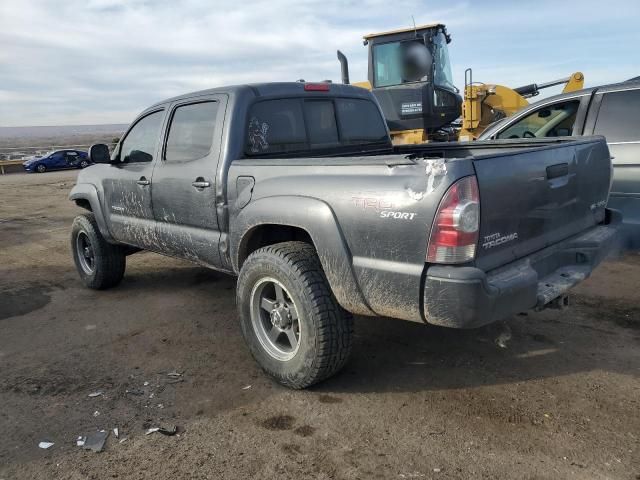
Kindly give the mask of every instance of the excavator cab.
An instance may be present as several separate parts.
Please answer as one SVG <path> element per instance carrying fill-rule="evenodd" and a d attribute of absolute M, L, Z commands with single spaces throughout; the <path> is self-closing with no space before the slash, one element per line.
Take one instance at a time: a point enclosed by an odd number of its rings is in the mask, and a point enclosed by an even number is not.
<path fill-rule="evenodd" d="M 371 90 L 382 107 L 394 144 L 416 144 L 429 141 L 474 140 L 490 125 L 504 117 L 512 115 L 528 105 L 528 98 L 536 96 L 541 89 L 564 84 L 564 92 L 576 91 L 583 87 L 584 77 L 581 72 L 575 72 L 569 77 L 540 84 L 532 84 L 513 89 L 503 85 L 474 82 L 470 68 L 465 71 L 464 103 L 458 89 L 453 84 L 448 46 L 451 40 L 444 24 L 437 23 L 416 27 L 366 35 L 363 43 L 369 46 L 368 65 L 368 81 L 353 84 Z M 349 84 L 348 62 L 343 52 L 337 51 L 342 70 L 342 83 Z M 453 125 L 459 117 L 462 125 Z"/>
<path fill-rule="evenodd" d="M 452 81 L 451 66 L 448 51 L 449 36 L 443 24 L 433 24 L 407 29 L 371 34 L 364 37 L 364 44 L 369 46 L 368 82 L 362 82 L 355 85 L 370 89 L 380 103 L 395 143 L 421 143 L 435 136 L 440 129 L 450 124 L 460 116 L 462 99 Z M 339 51 L 338 56 L 342 64 L 343 82 L 348 83 L 348 74 L 346 60 Z"/>

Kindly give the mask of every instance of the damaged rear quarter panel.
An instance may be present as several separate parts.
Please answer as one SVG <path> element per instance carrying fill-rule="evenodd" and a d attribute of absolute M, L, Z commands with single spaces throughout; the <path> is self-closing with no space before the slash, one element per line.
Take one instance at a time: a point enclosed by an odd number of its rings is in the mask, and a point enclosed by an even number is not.
<path fill-rule="evenodd" d="M 256 180 L 251 203 L 242 210 L 233 207 L 235 202 L 230 198 L 232 256 L 237 255 L 237 245 L 245 232 L 261 223 L 278 223 L 298 226 L 308 231 L 314 242 L 333 291 L 342 306 L 355 313 L 386 316 L 422 322 L 420 310 L 420 287 L 429 232 L 436 209 L 447 188 L 458 178 L 474 174 L 471 162 L 463 160 L 436 161 L 430 160 L 409 161 L 403 155 L 354 158 L 239 160 L 232 164 L 229 177 L 231 183 L 239 176 L 252 175 Z M 278 200 L 284 191 L 290 198 L 286 201 Z M 345 246 L 340 248 L 337 241 Z"/>

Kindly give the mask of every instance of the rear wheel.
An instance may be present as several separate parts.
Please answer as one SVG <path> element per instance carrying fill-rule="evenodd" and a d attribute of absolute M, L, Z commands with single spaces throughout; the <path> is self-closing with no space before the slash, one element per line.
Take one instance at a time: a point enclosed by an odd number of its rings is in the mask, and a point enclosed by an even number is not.
<path fill-rule="evenodd" d="M 280 383 L 291 388 L 304 388 L 326 379 L 341 369 L 348 359 L 352 347 L 353 321 L 351 315 L 343 310 L 332 295 L 314 248 L 304 242 L 287 242 L 262 248 L 251 254 L 242 267 L 238 280 L 237 297 L 243 334 L 252 354 L 260 366 Z"/>
<path fill-rule="evenodd" d="M 87 160 L 82 160 L 79 165 L 82 169 L 86 168 L 89 164 Z"/>
<path fill-rule="evenodd" d="M 43 164 L 38 164 L 36 168 L 36 171 L 39 173 L 44 173 L 46 170 L 47 169 L 45 165 Z"/>
<path fill-rule="evenodd" d="M 126 265 L 126 257 L 124 248 L 108 243 L 100 233 L 94 215 L 90 213 L 78 216 L 74 220 L 72 228 L 71 245 L 74 261 L 81 279 L 86 286 L 93 289 L 106 289 L 119 284 L 123 277 Z"/>

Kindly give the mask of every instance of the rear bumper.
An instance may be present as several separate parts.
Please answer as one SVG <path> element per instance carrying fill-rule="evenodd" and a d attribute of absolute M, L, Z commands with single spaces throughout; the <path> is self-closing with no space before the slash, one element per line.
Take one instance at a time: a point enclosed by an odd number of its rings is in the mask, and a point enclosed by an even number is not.
<path fill-rule="evenodd" d="M 475 267 L 431 266 L 426 273 L 424 292 L 424 318 L 427 323 L 455 328 L 475 328 L 528 310 L 540 308 L 564 294 L 571 288 L 588 277 L 593 270 L 615 246 L 616 238 L 622 217 L 616 210 L 607 210 L 607 222 L 587 231 L 487 273 Z"/>

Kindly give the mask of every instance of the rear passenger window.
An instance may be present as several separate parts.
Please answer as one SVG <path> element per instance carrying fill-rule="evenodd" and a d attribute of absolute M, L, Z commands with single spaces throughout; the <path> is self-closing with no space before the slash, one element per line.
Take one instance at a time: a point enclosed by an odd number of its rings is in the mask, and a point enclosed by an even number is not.
<path fill-rule="evenodd" d="M 621 142 L 640 141 L 640 90 L 632 90 L 607 93 L 605 93 L 599 110 L 594 132 L 594 134 L 605 136 L 608 142 Z"/>
<path fill-rule="evenodd" d="M 387 133 L 385 124 L 376 105 L 370 101 L 355 99 L 337 99 L 336 104 L 337 112 L 343 141 L 350 142 L 373 141 L 381 141 L 387 139 Z"/>
<path fill-rule="evenodd" d="M 188 161 L 202 158 L 208 155 L 211 149 L 218 105 L 218 102 L 203 102 L 176 107 L 170 126 L 165 156 L 165 161 Z"/>

